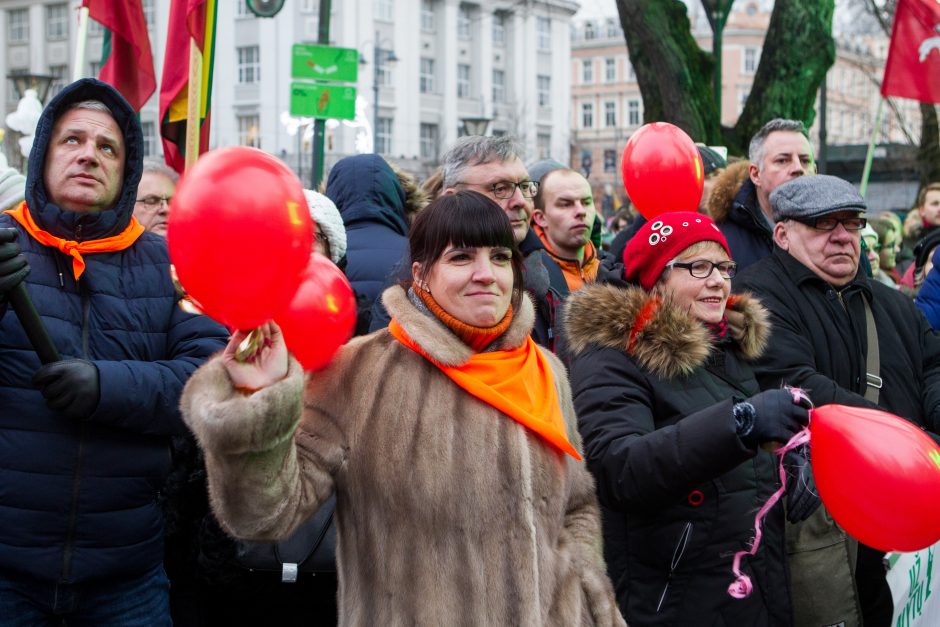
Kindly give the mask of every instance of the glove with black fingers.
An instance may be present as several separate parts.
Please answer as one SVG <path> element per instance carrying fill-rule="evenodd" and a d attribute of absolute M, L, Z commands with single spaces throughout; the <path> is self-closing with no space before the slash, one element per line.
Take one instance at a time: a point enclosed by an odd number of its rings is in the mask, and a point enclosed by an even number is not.
<path fill-rule="evenodd" d="M 776 389 L 762 392 L 745 401 L 734 404 L 732 409 L 736 431 L 742 442 L 749 448 L 755 448 L 764 442 L 776 442 L 785 443 L 808 423 L 809 417 L 807 409 L 796 403 L 792 392 L 782 389 Z"/>
<path fill-rule="evenodd" d="M 0 228 L 0 301 L 5 300 L 8 292 L 20 284 L 28 274 L 30 270 L 27 260 L 22 254 L 19 246 L 15 241 L 18 235 L 18 230 L 11 228 Z"/>
<path fill-rule="evenodd" d="M 811 516 L 821 504 L 813 477 L 809 455 L 809 446 L 805 444 L 785 453 L 784 458 L 784 465 L 787 475 L 787 520 L 792 523 L 802 522 Z"/>
<path fill-rule="evenodd" d="M 38 369 L 32 379 L 33 385 L 40 389 L 49 407 L 60 412 L 73 419 L 86 419 L 97 409 L 100 398 L 100 385 L 98 369 L 92 362 L 80 359 L 66 359 L 47 364 Z"/>

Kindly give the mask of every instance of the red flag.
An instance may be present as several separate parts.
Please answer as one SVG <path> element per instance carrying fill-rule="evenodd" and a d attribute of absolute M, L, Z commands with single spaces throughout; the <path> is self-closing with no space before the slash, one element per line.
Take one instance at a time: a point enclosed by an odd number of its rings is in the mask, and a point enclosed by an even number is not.
<path fill-rule="evenodd" d="M 106 28 L 99 79 L 112 85 L 123 95 L 134 109 L 139 112 L 156 89 L 156 80 L 149 38 L 141 0 L 83 0 L 82 5 L 88 8 L 90 16 Z"/>
<path fill-rule="evenodd" d="M 898 0 L 894 18 L 890 45 L 881 92 L 884 97 L 896 96 L 928 103 L 940 103 L 940 0 Z"/>
<path fill-rule="evenodd" d="M 209 102 L 211 91 L 216 15 L 216 0 L 171 0 L 167 39 L 160 93 L 161 134 L 166 163 L 182 174 L 185 167 L 185 155 L 190 49 L 190 41 L 194 39 L 203 56 L 202 67 L 200 125 L 200 154 L 207 150 L 209 135 Z"/>

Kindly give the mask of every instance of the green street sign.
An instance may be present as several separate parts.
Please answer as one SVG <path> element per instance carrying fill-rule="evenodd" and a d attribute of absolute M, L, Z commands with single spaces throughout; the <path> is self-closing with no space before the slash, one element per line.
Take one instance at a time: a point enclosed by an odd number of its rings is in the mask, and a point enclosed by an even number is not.
<path fill-rule="evenodd" d="M 292 48 L 291 77 L 297 79 L 307 79 L 356 83 L 358 74 L 358 51 L 354 49 L 304 44 L 294 44 Z"/>
<path fill-rule="evenodd" d="M 297 117 L 327 118 L 340 119 L 355 119 L 356 88 L 352 86 L 291 82 L 290 115 Z"/>

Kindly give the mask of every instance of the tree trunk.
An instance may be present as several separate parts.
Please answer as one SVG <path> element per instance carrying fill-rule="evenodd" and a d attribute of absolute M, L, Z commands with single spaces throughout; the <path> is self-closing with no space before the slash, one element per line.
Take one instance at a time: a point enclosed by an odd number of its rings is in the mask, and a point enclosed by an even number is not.
<path fill-rule="evenodd" d="M 715 144 L 721 137 L 719 117 L 715 108 L 712 84 L 713 64 L 712 55 L 702 50 L 692 36 L 686 7 L 680 0 L 617 0 L 618 10 L 628 49 L 643 99 L 644 109 L 644 122 L 667 121 L 681 128 L 695 140 Z"/>
<path fill-rule="evenodd" d="M 736 145 L 744 145 L 768 120 L 779 117 L 802 120 L 808 129 L 815 119 L 815 104 L 818 91 L 827 71 L 835 62 L 835 45 L 831 34 L 835 0 L 776 0 L 761 54 L 761 60 L 747 101 L 730 137 Z"/>
<path fill-rule="evenodd" d="M 940 182 L 940 126 L 938 126 L 938 118 L 936 106 L 932 103 L 921 103 L 920 108 L 922 120 L 921 131 L 921 139 L 918 156 L 918 160 L 920 168 L 920 189 L 932 182 Z"/>

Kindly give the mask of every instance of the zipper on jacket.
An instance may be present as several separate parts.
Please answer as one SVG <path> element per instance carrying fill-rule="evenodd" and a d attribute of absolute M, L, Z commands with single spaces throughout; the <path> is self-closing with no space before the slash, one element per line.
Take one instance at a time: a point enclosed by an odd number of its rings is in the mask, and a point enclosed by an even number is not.
<path fill-rule="evenodd" d="M 660 611 L 666 597 L 673 575 L 681 560 L 690 538 L 692 530 L 692 522 L 686 522 L 681 532 L 673 553 L 669 572 L 667 576 L 666 582 L 656 607 L 656 613 Z"/>
<path fill-rule="evenodd" d="M 86 424 L 81 421 L 79 436 L 72 487 L 72 491 L 69 510 L 69 520 L 63 554 L 63 560 L 61 578 L 62 584 L 70 581 L 74 539 L 78 512 L 78 505 L 80 490 L 81 469 L 84 450 L 84 439 Z"/>

